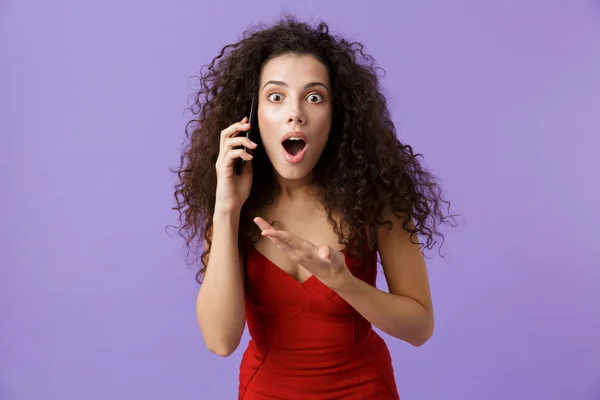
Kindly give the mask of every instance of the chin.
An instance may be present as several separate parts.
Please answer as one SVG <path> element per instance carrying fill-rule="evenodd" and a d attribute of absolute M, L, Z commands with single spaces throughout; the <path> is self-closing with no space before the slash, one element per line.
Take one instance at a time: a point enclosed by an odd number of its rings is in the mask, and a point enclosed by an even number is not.
<path fill-rule="evenodd" d="M 312 171 L 305 168 L 294 166 L 282 166 L 284 167 L 275 168 L 276 172 L 281 178 L 291 180 L 296 180 L 306 178 L 310 173 Z"/>
<path fill-rule="evenodd" d="M 300 163 L 295 165 L 291 164 L 284 160 L 277 164 L 278 165 L 273 164 L 273 167 L 277 175 L 284 179 L 291 180 L 295 180 L 304 179 L 308 177 L 311 173 L 314 167 L 314 163 L 306 162 L 309 160 L 304 160 Z"/>

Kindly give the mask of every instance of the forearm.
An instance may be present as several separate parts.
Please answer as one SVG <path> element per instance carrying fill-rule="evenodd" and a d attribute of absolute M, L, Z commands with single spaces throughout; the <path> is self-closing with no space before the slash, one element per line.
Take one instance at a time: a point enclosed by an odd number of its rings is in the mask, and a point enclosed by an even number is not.
<path fill-rule="evenodd" d="M 343 285 L 336 289 L 337 294 L 351 305 L 354 309 L 375 326 L 388 334 L 405 341 L 415 346 L 419 346 L 425 343 L 431 336 L 433 332 L 433 311 L 411 298 L 382 291 L 349 274 Z"/>
<path fill-rule="evenodd" d="M 243 274 L 238 253 L 239 214 L 215 212 L 213 219 L 213 230 L 211 251 L 206 271 L 198 296 L 196 309 L 198 322 L 206 345 L 212 352 L 222 356 L 226 356 L 232 353 L 239 345 L 245 324 L 245 316 Z"/>

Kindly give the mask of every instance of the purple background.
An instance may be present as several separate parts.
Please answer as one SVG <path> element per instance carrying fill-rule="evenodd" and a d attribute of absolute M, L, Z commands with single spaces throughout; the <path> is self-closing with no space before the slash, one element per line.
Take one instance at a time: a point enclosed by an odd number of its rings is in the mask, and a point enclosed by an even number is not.
<path fill-rule="evenodd" d="M 363 42 L 387 73 L 383 83 L 401 138 L 426 155 L 427 165 L 442 178 L 448 195 L 464 218 L 461 228 L 447 231 L 446 257 L 428 261 L 436 313 L 436 333 L 426 345 L 418 349 L 384 335 L 391 349 L 401 397 L 408 400 L 600 399 L 600 213 L 598 204 L 600 164 L 597 153 L 600 131 L 600 5 L 598 1 L 559 0 L 366 2 L 286 1 L 23 1 L 0 2 L 0 180 L 2 192 L 0 214 L 0 400 L 75 399 L 232 399 L 236 397 L 238 364 L 248 336 L 230 358 L 222 359 L 206 351 L 196 322 L 194 270 L 186 267 L 181 239 L 163 229 L 174 222 L 171 167 L 177 166 L 192 75 L 253 22 L 271 20 L 283 10 L 328 21 L 334 31 Z"/>

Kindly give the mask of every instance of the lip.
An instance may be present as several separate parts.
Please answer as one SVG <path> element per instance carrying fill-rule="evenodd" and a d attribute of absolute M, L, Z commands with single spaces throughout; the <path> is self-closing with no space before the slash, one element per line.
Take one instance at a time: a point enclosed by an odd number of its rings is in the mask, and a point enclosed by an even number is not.
<path fill-rule="evenodd" d="M 301 162 L 305 155 L 308 147 L 307 143 L 302 150 L 297 154 L 296 155 L 292 155 L 286 151 L 286 150 L 282 143 L 281 147 L 284 158 L 289 162 L 294 164 L 297 163 Z"/>
<path fill-rule="evenodd" d="M 301 131 L 290 131 L 285 134 L 282 139 L 281 142 L 282 143 L 291 137 L 296 137 L 301 138 L 308 146 L 308 137 Z"/>

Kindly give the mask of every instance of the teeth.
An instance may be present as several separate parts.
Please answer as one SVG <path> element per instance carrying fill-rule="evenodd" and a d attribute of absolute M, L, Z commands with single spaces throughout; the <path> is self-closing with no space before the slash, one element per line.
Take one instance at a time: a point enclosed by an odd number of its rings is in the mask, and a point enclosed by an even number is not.
<path fill-rule="evenodd" d="M 303 141 L 303 139 L 301 138 L 291 137 L 286 140 L 298 140 Z"/>

